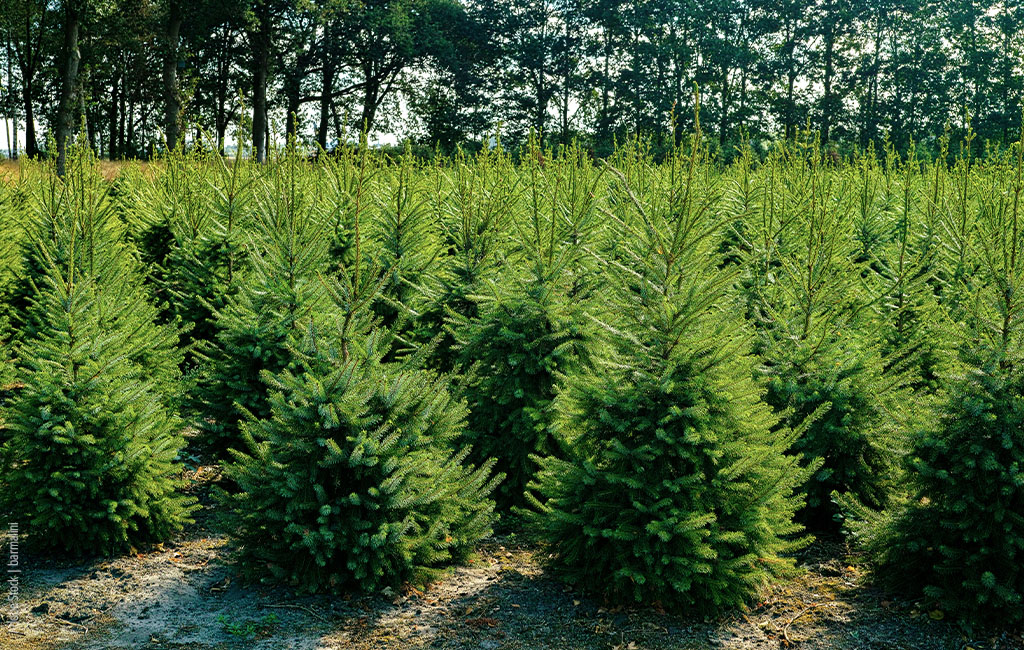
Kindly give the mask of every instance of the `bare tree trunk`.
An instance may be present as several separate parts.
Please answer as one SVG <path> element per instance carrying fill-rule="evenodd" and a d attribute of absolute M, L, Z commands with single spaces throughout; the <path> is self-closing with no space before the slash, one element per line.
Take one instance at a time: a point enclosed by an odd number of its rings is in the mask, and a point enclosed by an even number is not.
<path fill-rule="evenodd" d="M 163 76 L 165 111 L 165 135 L 168 149 L 173 150 L 178 146 L 178 142 L 181 132 L 181 118 L 182 100 L 177 68 L 178 64 L 180 44 L 180 32 L 183 21 L 183 13 L 181 4 L 179 0 L 168 0 L 168 18 L 165 31 L 166 47 L 163 65 Z"/>
<path fill-rule="evenodd" d="M 26 137 L 25 153 L 30 158 L 37 156 L 39 152 L 35 129 L 34 107 L 32 100 L 32 88 L 31 81 L 23 77 L 22 84 L 22 95 L 24 111 L 25 111 Z"/>
<path fill-rule="evenodd" d="M 62 63 L 61 92 L 57 113 L 57 172 L 61 177 L 65 173 L 67 146 L 74 129 L 74 111 L 80 61 L 80 54 L 78 46 L 80 19 L 80 9 L 76 0 L 65 0 L 64 43 L 64 59 Z"/>
<path fill-rule="evenodd" d="M 111 97 L 109 107 L 109 139 L 107 147 L 107 157 L 111 160 L 115 159 L 116 153 L 118 126 L 118 118 L 120 102 L 119 91 L 119 75 L 116 75 L 113 80 Z"/>
<path fill-rule="evenodd" d="M 7 64 L 6 81 L 8 90 L 9 104 L 11 111 L 11 132 L 8 136 L 8 152 L 11 159 L 17 159 L 18 155 L 18 120 L 14 90 L 13 75 L 13 61 L 14 55 L 12 45 L 13 36 L 7 40 Z"/>
<path fill-rule="evenodd" d="M 270 60 L 271 38 L 271 19 L 266 0 L 262 0 L 257 6 L 257 24 L 255 28 L 255 32 L 251 34 L 253 61 L 253 113 L 252 126 L 253 148 L 256 161 L 263 163 L 266 158 L 268 141 L 267 134 L 268 127 L 267 96 L 268 71 Z"/>
<path fill-rule="evenodd" d="M 286 121 L 285 130 L 286 136 L 290 139 L 294 137 L 297 141 L 299 125 L 298 115 L 300 110 L 301 90 L 300 80 L 293 77 L 285 79 L 286 111 Z"/>
<path fill-rule="evenodd" d="M 372 72 L 368 67 L 364 71 L 364 75 L 366 82 L 361 122 L 359 128 L 369 134 L 373 127 L 376 113 L 379 103 L 379 81 L 372 76 Z"/>
<path fill-rule="evenodd" d="M 322 149 L 326 150 L 327 146 L 327 137 L 331 115 L 331 108 L 333 101 L 334 82 L 336 72 L 335 63 L 331 54 L 327 51 L 323 65 L 319 123 L 317 133 L 317 142 Z"/>
<path fill-rule="evenodd" d="M 824 144 L 829 142 L 834 119 L 835 112 L 833 86 L 835 76 L 834 63 L 834 55 L 836 41 L 835 26 L 829 22 L 824 35 L 824 63 L 822 111 L 821 140 Z"/>

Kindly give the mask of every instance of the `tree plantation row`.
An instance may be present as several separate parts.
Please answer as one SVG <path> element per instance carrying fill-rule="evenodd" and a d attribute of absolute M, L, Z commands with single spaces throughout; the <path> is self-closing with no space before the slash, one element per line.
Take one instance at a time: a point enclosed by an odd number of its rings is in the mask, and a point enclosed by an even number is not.
<path fill-rule="evenodd" d="M 1024 365 L 1022 303 L 1024 152 L 1020 144 L 974 159 L 969 135 L 926 161 L 886 149 L 837 160 L 807 134 L 759 159 L 743 147 L 728 167 L 714 162 L 698 128 L 659 163 L 641 140 L 623 143 L 607 161 L 595 162 L 574 145 L 553 151 L 532 140 L 516 155 L 500 148 L 431 161 L 380 155 L 361 144 L 311 162 L 290 149 L 272 150 L 266 163 L 176 152 L 104 181 L 88 148 L 72 150 L 62 179 L 48 163 L 30 162 L 0 188 L 0 350 L 0 515 L 17 523 L 33 553 L 116 554 L 171 538 L 200 507 L 186 489 L 182 461 L 195 454 L 218 459 L 226 477 L 217 493 L 246 574 L 312 591 L 342 592 L 429 581 L 468 555 L 496 527 L 526 536 L 550 550 L 551 570 L 576 588 L 617 601 L 712 614 L 749 603 L 763 588 L 796 572 L 794 553 L 817 537 L 843 534 L 870 559 L 880 585 L 926 601 L 970 624 L 1019 623 L 1024 615 Z"/>

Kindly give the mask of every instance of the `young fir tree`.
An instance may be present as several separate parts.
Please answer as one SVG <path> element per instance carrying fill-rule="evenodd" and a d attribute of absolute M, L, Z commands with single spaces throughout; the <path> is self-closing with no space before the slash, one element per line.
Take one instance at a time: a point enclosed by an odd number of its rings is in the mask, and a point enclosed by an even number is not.
<path fill-rule="evenodd" d="M 477 319 L 459 318 L 453 325 L 463 376 L 459 381 L 471 409 L 465 439 L 474 449 L 472 457 L 477 463 L 494 456 L 499 471 L 507 477 L 497 493 L 498 506 L 505 509 L 526 504 L 524 493 L 536 470 L 532 456 L 559 453 L 560 444 L 551 428 L 551 407 L 561 376 L 587 364 L 595 342 L 580 300 L 570 297 L 584 241 L 598 223 L 594 196 L 597 176 L 575 157 L 552 161 L 547 170 L 541 167 L 542 152 L 537 147 L 527 163 L 529 212 L 524 223 L 517 222 L 522 256 L 528 266 L 525 277 L 510 277 L 503 286 L 495 286 L 492 300 L 479 299 Z"/>
<path fill-rule="evenodd" d="M 14 387 L 13 345 L 15 332 L 13 328 L 10 298 L 15 290 L 18 264 L 17 243 L 21 237 L 22 217 L 14 189 L 0 183 L 0 408 Z M 0 422 L 0 432 L 4 425 Z"/>
<path fill-rule="evenodd" d="M 1024 621 L 1024 450 L 1024 339 L 1018 301 L 1024 285 L 1024 238 L 1020 222 L 1024 208 L 1024 137 L 1016 146 L 1015 165 L 1003 165 L 984 182 L 977 180 L 980 194 L 968 228 L 975 232 L 967 264 L 978 265 L 985 272 L 972 282 L 973 294 L 958 293 L 971 312 L 962 342 L 965 372 L 953 378 L 935 419 L 916 434 L 908 462 L 913 498 L 883 516 L 852 507 L 863 519 L 853 527 L 878 566 L 877 577 L 890 586 L 925 596 L 937 607 L 961 617 L 965 622 L 1011 624 Z"/>
<path fill-rule="evenodd" d="M 163 393 L 180 358 L 175 354 L 176 331 L 154 324 L 155 310 L 146 302 L 138 271 L 131 268 L 132 257 L 106 239 L 102 216 L 88 197 L 84 154 L 72 155 L 67 181 L 58 181 L 50 240 L 35 239 L 34 271 L 26 319 L 28 330 L 19 348 L 19 390 L 3 417 L 8 434 L 1 473 L 7 484 L 0 497 L 0 510 L 23 524 L 34 548 L 75 553 L 118 553 L 148 542 L 163 541 L 182 527 L 193 508 L 191 499 L 175 492 L 182 482 L 177 456 L 182 446 L 181 423 L 167 406 L 175 401 Z"/>
<path fill-rule="evenodd" d="M 249 206 L 251 178 L 247 165 L 237 157 L 230 166 L 222 156 L 187 156 L 172 151 L 163 161 L 165 170 L 155 179 L 142 178 L 126 185 L 120 198 L 135 225 L 138 246 L 149 273 L 147 278 L 162 303 L 164 319 L 182 323 L 185 329 L 183 341 L 192 361 L 191 347 L 197 343 L 209 344 L 216 334 L 213 313 L 226 305 L 228 297 L 237 291 L 246 262 L 245 251 L 241 235 L 250 220 Z"/>
<path fill-rule="evenodd" d="M 215 339 L 197 349 L 201 365 L 190 404 L 200 416 L 199 423 L 203 442 L 218 451 L 240 446 L 239 423 L 247 413 L 260 419 L 270 415 L 267 387 L 261 379 L 262 372 L 279 373 L 292 362 L 291 348 L 301 340 L 302 333 L 320 313 L 323 299 L 320 271 L 325 266 L 327 246 L 325 217 L 303 183 L 305 166 L 290 149 L 266 174 L 266 179 L 256 191 L 256 206 L 247 257 L 249 266 L 245 281 L 236 293 L 227 296 L 225 306 L 214 311 Z"/>
<path fill-rule="evenodd" d="M 881 287 L 882 299 L 879 303 L 879 320 L 883 371 L 887 376 L 901 377 L 919 395 L 936 393 L 940 388 L 942 376 L 948 372 L 951 353 L 950 331 L 942 326 L 944 318 L 930 283 L 933 277 L 941 245 L 930 203 L 920 199 L 920 167 L 913 142 L 902 164 L 892 152 L 887 166 L 893 187 L 890 193 L 898 194 L 899 202 L 894 208 L 895 216 L 886 226 L 892 237 L 874 255 L 877 280 Z"/>
<path fill-rule="evenodd" d="M 378 195 L 378 204 L 367 224 L 368 247 L 364 254 L 388 270 L 389 280 L 373 306 L 384 327 L 393 330 L 405 353 L 418 346 L 417 335 L 420 286 L 434 270 L 440 253 L 438 225 L 431 212 L 427 196 L 423 189 L 423 176 L 407 143 L 405 152 L 399 159 L 392 175 L 386 169 L 383 177 L 393 179 L 382 187 Z M 404 352 L 395 349 L 391 354 Z"/>
<path fill-rule="evenodd" d="M 503 237 L 508 230 L 517 194 L 517 171 L 500 146 L 482 150 L 473 161 L 467 161 L 462 149 L 458 150 L 451 170 L 438 169 L 431 199 L 439 226 L 442 251 L 434 273 L 424 279 L 418 288 L 420 293 L 417 336 L 420 341 L 432 341 L 428 364 L 443 373 L 455 372 L 459 365 L 458 345 L 450 323 L 472 321 L 480 316 L 479 301 L 475 299 L 495 277 L 506 253 Z"/>
<path fill-rule="evenodd" d="M 268 567 L 272 576 L 309 591 L 357 589 L 369 591 L 411 580 L 421 584 L 446 565 L 463 559 L 476 541 L 490 533 L 494 503 L 487 497 L 501 477 L 490 478 L 493 461 L 475 469 L 463 464 L 467 451 L 455 452 L 465 420 L 465 405 L 452 397 L 444 381 L 416 367 L 423 355 L 415 355 L 401 365 L 384 361 L 390 336 L 370 319 L 370 306 L 383 285 L 369 269 L 361 269 L 358 254 L 351 270 L 330 286 L 335 308 L 332 327 L 310 326 L 293 368 L 276 374 L 263 373 L 271 388 L 269 416 L 247 422 L 242 429 L 249 453 L 234 452 L 235 462 L 227 466 L 227 474 L 241 490 L 229 499 L 235 513 L 235 530 L 249 566 L 264 577 Z"/>
<path fill-rule="evenodd" d="M 358 226 L 371 201 L 372 180 L 379 171 L 370 153 L 364 136 L 357 149 L 347 147 L 342 149 L 335 155 L 318 162 L 317 168 L 327 177 L 323 187 L 327 202 L 334 206 L 329 217 L 327 275 L 336 279 L 353 268 L 357 252 L 357 241 L 361 243 Z"/>
<path fill-rule="evenodd" d="M 125 224 L 118 218 L 109 194 L 109 186 L 98 172 L 94 154 L 84 144 L 69 151 L 68 174 L 62 179 L 53 174 L 52 165 L 42 173 L 32 189 L 26 211 L 16 289 L 12 298 L 15 327 L 20 335 L 27 338 L 48 326 L 46 313 L 36 308 L 37 294 L 48 286 L 53 268 L 70 275 L 73 269 L 102 288 L 107 299 L 96 303 L 101 325 L 109 331 L 119 331 L 126 337 L 123 352 L 131 362 L 147 368 L 147 374 L 157 385 L 157 393 L 174 409 L 182 400 L 180 365 L 183 357 L 179 347 L 180 333 L 176 323 L 158 324 L 159 314 L 144 287 L 144 274 L 136 250 L 128 240 Z"/>
<path fill-rule="evenodd" d="M 622 262 L 611 266 L 618 281 L 611 307 L 616 354 L 593 371 L 571 375 L 560 412 L 564 429 L 573 433 L 571 457 L 542 459 L 530 522 L 549 544 L 556 566 L 571 583 L 619 602 L 659 603 L 672 609 L 712 612 L 745 604 L 770 580 L 793 566 L 783 556 L 805 542 L 792 518 L 802 501 L 798 489 L 815 467 L 801 468 L 799 458 L 785 453 L 794 436 L 775 431 L 777 419 L 759 397 L 742 322 L 720 307 L 734 276 L 718 271 L 715 250 L 725 221 L 716 214 L 717 189 L 705 176 L 705 155 L 698 133 L 691 138 L 689 154 L 678 149 L 667 164 L 670 171 L 639 196 L 632 191 L 624 174 L 615 174 L 625 196 L 614 216 L 622 231 Z"/>
<path fill-rule="evenodd" d="M 432 195 L 440 226 L 443 254 L 434 273 L 423 279 L 419 286 L 421 306 L 417 315 L 417 339 L 422 342 L 432 341 L 428 364 L 443 372 L 453 371 L 458 365 L 457 343 L 448 324 L 466 319 L 472 321 L 479 317 L 478 301 L 472 298 L 482 292 L 487 282 L 493 280 L 502 260 L 502 238 L 507 231 L 517 193 L 516 171 L 508 157 L 499 147 L 481 151 L 473 161 L 467 161 L 463 152 L 458 150 L 450 172 L 440 169 L 435 170 L 436 185 Z"/>
<path fill-rule="evenodd" d="M 814 143 L 803 143 L 800 151 L 771 159 L 772 169 L 768 170 L 768 217 L 759 226 L 769 229 L 754 236 L 746 288 L 747 304 L 758 335 L 757 351 L 763 360 L 760 371 L 766 382 L 766 400 L 783 418 L 781 425 L 787 429 L 804 428 L 792 450 L 811 462 L 821 458 L 824 462 L 806 485 L 807 505 L 800 517 L 818 530 L 838 530 L 838 509 L 832 501 L 832 492 L 849 493 L 873 508 L 883 508 L 895 479 L 898 442 L 894 412 L 901 385 L 900 378 L 884 376 L 878 343 L 870 333 L 869 308 L 874 301 L 858 264 L 854 261 L 858 250 L 850 221 L 843 212 L 841 171 L 821 167 L 820 153 Z"/>

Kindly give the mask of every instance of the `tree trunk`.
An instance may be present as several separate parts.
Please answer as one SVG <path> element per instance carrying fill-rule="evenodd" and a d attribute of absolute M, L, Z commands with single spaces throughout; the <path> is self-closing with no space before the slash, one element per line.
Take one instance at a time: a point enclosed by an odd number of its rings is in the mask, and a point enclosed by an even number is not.
<path fill-rule="evenodd" d="M 267 0 L 261 0 L 257 6 L 257 22 L 256 31 L 252 36 L 253 60 L 253 111 L 252 128 L 253 150 L 256 161 L 261 163 L 266 160 L 268 140 L 267 136 L 268 124 L 267 97 L 267 87 L 269 71 L 272 27 Z"/>
<path fill-rule="evenodd" d="M 286 122 L 285 131 L 288 139 L 297 138 L 298 132 L 298 114 L 300 110 L 301 90 L 300 80 L 295 76 L 291 76 L 285 80 L 286 110 Z"/>
<path fill-rule="evenodd" d="M 118 109 L 120 104 L 119 89 L 119 75 L 115 75 L 112 84 L 112 90 L 109 107 L 109 136 L 106 155 L 110 160 L 114 160 L 117 154 L 116 148 L 117 144 L 118 128 Z"/>
<path fill-rule="evenodd" d="M 328 51 L 323 62 L 319 123 L 317 133 L 317 142 L 321 149 L 326 150 L 327 146 L 327 137 L 331 114 L 331 107 L 333 104 L 333 97 L 335 74 L 336 73 L 335 64 L 332 55 Z"/>
<path fill-rule="evenodd" d="M 373 78 L 371 73 L 367 71 L 366 78 L 366 83 L 360 129 L 369 134 L 372 129 L 379 102 L 379 81 Z"/>
<path fill-rule="evenodd" d="M 795 85 L 796 75 L 791 71 L 787 79 L 786 123 L 786 138 L 789 140 L 795 140 L 797 132 L 797 128 L 795 116 Z"/>
<path fill-rule="evenodd" d="M 64 55 L 61 72 L 61 93 L 57 113 L 57 172 L 60 177 L 65 174 L 67 146 L 74 129 L 74 113 L 80 58 L 78 44 L 80 20 L 80 9 L 76 0 L 65 0 L 64 43 Z"/>
<path fill-rule="evenodd" d="M 127 90 L 124 81 L 124 75 L 120 75 L 120 82 L 121 86 L 119 94 L 118 131 L 117 148 L 118 158 L 124 158 L 126 147 L 128 108 Z"/>
<path fill-rule="evenodd" d="M 168 0 L 168 16 L 165 33 L 165 44 L 166 50 L 164 54 L 163 69 L 165 138 L 169 151 L 177 148 L 181 130 L 182 99 L 178 75 L 178 61 L 180 57 L 180 33 L 183 21 L 183 11 L 180 0 Z"/>
<path fill-rule="evenodd" d="M 835 30 L 831 23 L 824 33 L 825 45 L 823 88 L 821 140 L 823 144 L 829 142 L 834 110 L 833 86 L 834 76 L 834 64 Z"/>
<path fill-rule="evenodd" d="M 720 83 L 721 87 L 720 95 L 721 99 L 721 109 L 719 129 L 719 143 L 720 147 L 724 147 L 726 141 L 729 122 L 728 123 L 729 115 L 730 89 L 728 77 L 728 67 L 723 64 L 721 71 L 721 79 Z"/>
<path fill-rule="evenodd" d="M 18 158 L 18 120 L 14 90 L 13 75 L 13 62 L 14 56 L 12 44 L 13 36 L 7 41 L 7 69 L 6 80 L 8 91 L 9 106 L 11 110 L 11 129 L 12 133 L 8 137 L 9 156 L 12 160 Z"/>

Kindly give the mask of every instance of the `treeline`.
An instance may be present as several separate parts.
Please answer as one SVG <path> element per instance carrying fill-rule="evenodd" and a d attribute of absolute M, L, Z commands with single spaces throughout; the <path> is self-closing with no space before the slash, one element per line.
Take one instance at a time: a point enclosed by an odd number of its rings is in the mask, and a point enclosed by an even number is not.
<path fill-rule="evenodd" d="M 648 134 L 665 151 L 693 125 L 672 115 L 690 115 L 693 83 L 702 87 L 706 131 L 714 145 L 730 152 L 737 141 L 791 138 L 808 125 L 835 148 L 862 146 L 889 138 L 901 152 L 915 139 L 919 152 L 936 149 L 946 125 L 965 130 L 969 113 L 978 142 L 1006 144 L 1015 136 L 1024 85 L 1024 9 L 1019 1 L 927 0 L 717 0 L 701 3 L 664 0 L 116 0 L 0 0 L 0 115 L 5 116 L 9 142 L 20 133 L 20 150 L 32 157 L 51 145 L 59 152 L 84 123 L 91 148 L 110 158 L 147 157 L 154 148 L 199 141 L 223 148 L 236 129 L 261 161 L 273 134 L 287 133 L 329 149 L 361 130 L 394 134 L 447 150 L 499 131 L 507 141 L 521 141 L 532 128 L 556 144 L 578 139 L 600 155 L 631 135 Z"/>

